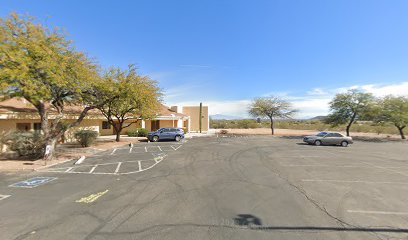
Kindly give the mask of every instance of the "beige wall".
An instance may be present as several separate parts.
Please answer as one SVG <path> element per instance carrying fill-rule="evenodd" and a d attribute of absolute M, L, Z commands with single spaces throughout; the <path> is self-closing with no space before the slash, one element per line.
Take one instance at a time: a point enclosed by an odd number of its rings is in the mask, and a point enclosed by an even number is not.
<path fill-rule="evenodd" d="M 71 129 L 65 134 L 65 140 L 69 142 L 70 141 L 74 141 L 73 135 L 76 131 L 80 130 L 85 129 L 93 130 L 99 132 L 100 135 L 113 135 L 113 126 L 109 129 L 102 129 L 102 122 L 105 120 L 99 119 L 84 119 L 79 126 Z M 16 131 L 17 123 L 29 123 L 33 131 L 33 123 L 39 123 L 39 120 L 27 119 L 26 120 L 22 119 L 0 119 L 0 134 L 3 132 Z M 124 129 L 121 133 L 125 135 L 128 131 L 135 130 L 138 128 L 141 128 L 141 123 L 140 119 L 137 123 L 133 124 L 129 127 Z M 126 121 L 125 124 L 132 122 L 130 121 Z M 72 122 L 74 120 L 68 120 L 68 122 Z"/>
<path fill-rule="evenodd" d="M 183 114 L 190 116 L 191 121 L 190 124 L 190 131 L 197 132 L 199 131 L 199 117 L 200 107 L 198 106 L 184 106 L 183 109 Z M 206 132 L 209 128 L 209 121 L 208 106 L 203 106 L 202 109 L 202 131 Z"/>

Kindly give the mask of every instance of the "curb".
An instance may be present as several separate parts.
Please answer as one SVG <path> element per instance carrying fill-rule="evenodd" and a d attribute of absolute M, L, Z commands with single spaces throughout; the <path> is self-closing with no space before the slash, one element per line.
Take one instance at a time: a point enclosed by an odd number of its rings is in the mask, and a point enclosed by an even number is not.
<path fill-rule="evenodd" d="M 52 164 L 44 166 L 43 166 L 33 169 L 33 171 L 35 171 L 50 167 L 60 164 L 70 161 L 74 160 L 72 159 L 68 159 L 66 160 Z"/>

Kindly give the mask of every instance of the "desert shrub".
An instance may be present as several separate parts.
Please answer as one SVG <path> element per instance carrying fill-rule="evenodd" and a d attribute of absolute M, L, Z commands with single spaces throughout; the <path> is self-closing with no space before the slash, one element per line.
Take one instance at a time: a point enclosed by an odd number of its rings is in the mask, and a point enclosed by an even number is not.
<path fill-rule="evenodd" d="M 139 128 L 138 131 L 138 137 L 147 137 L 149 131 L 147 129 L 143 128 Z"/>
<path fill-rule="evenodd" d="M 78 143 L 83 147 L 87 147 L 91 146 L 98 136 L 98 132 L 91 130 L 80 130 L 75 133 L 74 136 Z"/>
<path fill-rule="evenodd" d="M 188 133 L 188 129 L 184 127 L 182 128 L 180 129 L 182 129 L 184 133 Z"/>
<path fill-rule="evenodd" d="M 9 134 L 2 140 L 4 144 L 8 146 L 9 149 L 16 152 L 20 156 L 33 158 L 37 159 L 42 157 L 44 155 L 45 147 L 45 142 L 42 135 L 37 132 L 13 132 Z"/>
<path fill-rule="evenodd" d="M 137 129 L 135 130 L 129 130 L 127 133 L 128 136 L 131 137 L 138 137 L 138 130 Z"/>
<path fill-rule="evenodd" d="M 229 132 L 227 130 L 223 129 L 222 131 L 221 129 L 219 133 L 222 134 L 227 134 Z"/>
<path fill-rule="evenodd" d="M 127 135 L 130 137 L 147 137 L 148 133 L 148 130 L 143 128 L 139 128 L 135 130 L 131 130 L 127 132 Z"/>

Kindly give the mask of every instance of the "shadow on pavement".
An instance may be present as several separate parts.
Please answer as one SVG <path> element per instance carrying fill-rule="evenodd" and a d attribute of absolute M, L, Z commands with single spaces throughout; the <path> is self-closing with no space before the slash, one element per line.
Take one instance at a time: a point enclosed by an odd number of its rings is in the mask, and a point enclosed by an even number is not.
<path fill-rule="evenodd" d="M 250 214 L 238 214 L 233 220 L 236 225 L 248 227 L 248 229 L 254 230 L 275 231 L 285 230 L 294 231 L 325 231 L 348 232 L 374 232 L 397 233 L 408 233 L 408 229 L 404 228 L 389 228 L 391 227 L 383 228 L 376 228 L 354 227 L 330 227 L 308 226 L 262 226 L 262 222 L 260 218 Z"/>

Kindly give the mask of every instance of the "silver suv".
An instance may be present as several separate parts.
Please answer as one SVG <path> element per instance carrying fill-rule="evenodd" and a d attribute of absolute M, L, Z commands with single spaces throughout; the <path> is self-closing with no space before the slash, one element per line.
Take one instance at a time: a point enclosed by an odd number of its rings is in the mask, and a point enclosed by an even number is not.
<path fill-rule="evenodd" d="M 344 147 L 347 147 L 348 145 L 353 143 L 352 137 L 348 137 L 336 132 L 321 132 L 316 135 L 312 136 L 307 136 L 303 138 L 303 141 L 309 144 L 313 144 L 317 146 L 324 145 L 340 145 Z"/>

